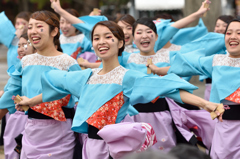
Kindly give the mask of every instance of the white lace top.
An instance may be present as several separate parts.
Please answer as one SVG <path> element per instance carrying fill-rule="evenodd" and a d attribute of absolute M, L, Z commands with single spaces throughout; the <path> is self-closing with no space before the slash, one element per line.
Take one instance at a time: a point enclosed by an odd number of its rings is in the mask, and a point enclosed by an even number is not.
<path fill-rule="evenodd" d="M 136 48 L 135 48 L 131 45 L 125 45 L 125 47 L 124 51 L 130 53 L 138 52 L 140 50 Z"/>
<path fill-rule="evenodd" d="M 158 53 L 168 51 L 177 51 L 181 50 L 181 46 L 179 45 L 172 44 L 169 48 L 162 48 L 155 53 Z"/>
<path fill-rule="evenodd" d="M 218 54 L 214 56 L 213 61 L 213 66 L 225 66 L 236 67 L 240 67 L 240 58 L 233 58 L 229 57 L 229 55 Z"/>
<path fill-rule="evenodd" d="M 90 78 L 87 83 L 90 84 L 113 84 L 113 83 L 117 84 L 122 85 L 123 79 L 125 74 L 128 70 L 121 66 L 119 66 L 115 68 L 111 71 L 103 75 L 99 75 L 98 73 L 100 72 L 102 68 L 93 69 L 92 72 L 93 72 Z"/>
<path fill-rule="evenodd" d="M 67 37 L 62 34 L 61 34 L 59 39 L 61 44 L 71 43 L 75 43 L 79 42 L 82 43 L 82 42 L 84 38 L 84 34 L 80 34 L 73 36 Z"/>
<path fill-rule="evenodd" d="M 150 58 L 152 58 L 153 65 L 154 64 L 162 62 L 169 63 L 170 63 L 169 55 L 169 51 L 161 51 L 163 52 L 159 52 L 154 55 L 147 56 L 143 56 L 139 53 L 134 53 L 130 55 L 127 63 L 145 64 L 147 64 L 147 60 Z"/>
<path fill-rule="evenodd" d="M 70 56 L 66 54 L 62 54 L 57 56 L 44 56 L 37 53 L 29 55 L 28 55 L 22 58 L 22 68 L 27 67 L 25 66 L 36 65 L 50 66 L 60 69 L 58 70 L 63 70 L 67 71 L 71 66 L 77 64 L 76 60 L 71 57 Z"/>

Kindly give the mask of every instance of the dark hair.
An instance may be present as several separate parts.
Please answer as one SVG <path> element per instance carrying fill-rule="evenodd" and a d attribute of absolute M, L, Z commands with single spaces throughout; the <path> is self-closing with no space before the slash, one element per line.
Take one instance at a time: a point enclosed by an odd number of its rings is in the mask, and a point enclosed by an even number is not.
<path fill-rule="evenodd" d="M 23 38 L 28 41 L 29 38 L 28 37 L 27 33 L 25 33 L 21 35 L 20 38 Z"/>
<path fill-rule="evenodd" d="M 121 16 L 119 20 L 117 21 L 122 21 L 131 25 L 132 27 L 133 25 L 135 22 L 135 21 L 134 17 L 130 16 L 132 15 L 126 14 L 122 16 Z"/>
<path fill-rule="evenodd" d="M 238 18 L 237 18 L 233 19 L 233 20 L 229 22 L 227 26 L 224 34 L 226 34 L 228 28 L 230 24 L 230 23 L 235 22 L 240 22 L 240 19 Z"/>
<path fill-rule="evenodd" d="M 157 20 L 158 18 L 165 19 L 171 19 L 171 23 L 172 22 L 176 21 L 174 19 L 170 14 L 166 13 L 160 13 L 162 14 L 157 14 L 154 19 Z"/>
<path fill-rule="evenodd" d="M 222 15 L 218 17 L 216 21 L 216 23 L 219 18 L 221 20 L 228 24 L 234 19 L 234 17 L 230 15 Z"/>
<path fill-rule="evenodd" d="M 57 46 L 57 50 L 62 52 L 62 50 L 60 46 L 59 35 L 60 37 L 59 26 L 59 19 L 56 14 L 53 13 L 49 11 L 37 11 L 33 13 L 30 18 L 35 19 L 41 21 L 43 21 L 48 24 L 50 29 L 49 28 L 49 33 L 50 33 L 56 28 L 58 28 L 58 32 L 56 36 L 55 36 L 53 41 L 55 46 Z"/>
<path fill-rule="evenodd" d="M 134 33 L 136 28 L 138 24 L 141 24 L 146 26 L 153 30 L 157 35 L 157 32 L 155 24 L 153 22 L 150 18 L 141 18 L 139 19 L 133 24 L 132 33 L 134 37 Z"/>
<path fill-rule="evenodd" d="M 123 51 L 125 47 L 125 45 L 124 34 L 122 28 L 115 23 L 116 22 L 110 21 L 102 21 L 100 22 L 99 22 L 93 27 L 91 35 L 91 39 L 93 42 L 93 33 L 95 29 L 98 25 L 101 25 L 107 27 L 112 33 L 119 41 L 123 41 L 123 46 L 119 49 L 118 54 L 118 56 L 121 56 Z"/>
<path fill-rule="evenodd" d="M 26 20 L 28 22 L 30 18 L 31 14 L 32 13 L 25 11 L 21 11 L 23 12 L 18 13 L 16 17 L 15 18 L 15 24 L 18 17 L 19 18 Z"/>
<path fill-rule="evenodd" d="M 68 11 L 67 12 L 76 17 L 80 17 L 80 15 L 77 11 L 77 10 L 70 8 L 64 10 Z"/>
<path fill-rule="evenodd" d="M 206 154 L 201 151 L 196 147 L 184 144 L 180 144 L 176 146 L 177 147 L 172 148 L 170 152 L 168 153 L 171 154 L 175 156 L 179 159 L 186 159 L 186 157 L 192 159 L 211 159 L 209 155 Z"/>

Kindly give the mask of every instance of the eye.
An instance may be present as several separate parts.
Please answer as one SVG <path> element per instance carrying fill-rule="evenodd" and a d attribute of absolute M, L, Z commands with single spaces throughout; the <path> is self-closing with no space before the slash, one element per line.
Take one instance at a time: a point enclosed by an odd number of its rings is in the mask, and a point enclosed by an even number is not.
<path fill-rule="evenodd" d="M 28 29 L 32 29 L 32 27 L 28 27 Z"/>
<path fill-rule="evenodd" d="M 141 34 L 141 32 L 136 32 L 136 34 Z"/>
<path fill-rule="evenodd" d="M 129 27 L 126 29 L 131 30 L 132 30 L 132 27 Z"/>
<path fill-rule="evenodd" d="M 112 36 L 108 36 L 105 38 L 109 38 L 107 39 L 112 38 Z"/>
<path fill-rule="evenodd" d="M 227 32 L 226 35 L 231 35 L 231 33 L 229 32 Z"/>
<path fill-rule="evenodd" d="M 41 25 L 36 26 L 39 28 L 44 27 Z"/>
<path fill-rule="evenodd" d="M 152 33 L 152 31 L 148 31 L 147 33 Z"/>
<path fill-rule="evenodd" d="M 95 38 L 92 40 L 96 41 L 100 39 L 99 38 Z"/>

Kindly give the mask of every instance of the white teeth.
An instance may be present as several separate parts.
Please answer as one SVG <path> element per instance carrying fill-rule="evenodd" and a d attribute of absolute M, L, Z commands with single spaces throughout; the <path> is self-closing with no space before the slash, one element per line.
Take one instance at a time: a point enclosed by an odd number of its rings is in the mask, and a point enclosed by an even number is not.
<path fill-rule="evenodd" d="M 148 41 L 145 41 L 141 42 L 141 44 L 147 43 L 151 43 Z"/>
<path fill-rule="evenodd" d="M 41 39 L 39 38 L 33 38 L 32 37 L 33 41 Z"/>
<path fill-rule="evenodd" d="M 99 51 L 108 50 L 108 48 L 99 48 Z"/>

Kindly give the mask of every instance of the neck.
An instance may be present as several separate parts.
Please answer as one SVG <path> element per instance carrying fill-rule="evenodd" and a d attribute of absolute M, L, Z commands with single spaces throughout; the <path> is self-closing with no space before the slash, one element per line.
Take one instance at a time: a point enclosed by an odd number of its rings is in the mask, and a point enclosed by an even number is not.
<path fill-rule="evenodd" d="M 37 50 L 37 53 L 44 56 L 55 56 L 63 54 L 62 53 L 56 50 L 55 46 L 53 45 L 49 45 L 43 49 L 39 50 Z"/>
<path fill-rule="evenodd" d="M 101 71 L 98 73 L 101 75 L 105 74 L 111 71 L 115 68 L 120 65 L 118 60 L 118 56 L 115 56 L 109 59 L 106 59 L 102 60 L 103 67 Z"/>
<path fill-rule="evenodd" d="M 234 58 L 240 58 L 240 55 L 233 55 L 229 54 L 229 57 Z"/>
<path fill-rule="evenodd" d="M 145 56 L 155 55 L 155 53 L 154 49 L 149 52 L 144 52 L 140 51 L 140 55 Z"/>
<path fill-rule="evenodd" d="M 172 45 L 169 40 L 166 45 L 163 46 L 163 48 L 168 48 Z"/>

